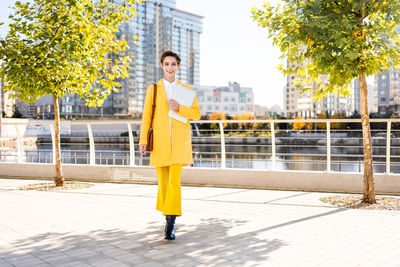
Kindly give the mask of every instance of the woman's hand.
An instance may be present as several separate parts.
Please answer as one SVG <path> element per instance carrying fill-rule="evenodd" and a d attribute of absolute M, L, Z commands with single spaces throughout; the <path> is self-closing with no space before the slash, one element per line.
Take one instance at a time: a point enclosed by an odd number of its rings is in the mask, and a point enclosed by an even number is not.
<path fill-rule="evenodd" d="M 139 146 L 139 150 L 141 155 L 146 155 L 147 154 L 146 149 L 146 144 L 143 144 Z"/>
<path fill-rule="evenodd" d="M 179 103 L 176 101 L 172 99 L 171 98 L 168 102 L 168 104 L 169 108 L 173 110 L 174 111 L 178 112 L 179 110 Z"/>

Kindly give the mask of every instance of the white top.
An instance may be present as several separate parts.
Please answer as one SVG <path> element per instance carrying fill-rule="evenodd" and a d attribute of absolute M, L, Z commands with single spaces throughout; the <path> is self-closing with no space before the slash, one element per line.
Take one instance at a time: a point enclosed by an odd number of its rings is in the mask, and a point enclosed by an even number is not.
<path fill-rule="evenodd" d="M 173 99 L 174 95 L 175 92 L 178 85 L 177 80 L 173 81 L 172 83 L 168 81 L 165 79 L 163 79 L 165 91 L 166 91 L 167 99 L 168 100 L 169 100 Z"/>
<path fill-rule="evenodd" d="M 173 81 L 172 83 L 168 81 L 165 79 L 163 79 L 165 91 L 166 91 L 167 98 L 167 102 L 168 101 L 172 99 L 173 99 L 174 94 L 178 85 L 177 80 Z M 170 129 L 171 145 L 172 143 L 172 132 L 171 121 L 171 117 L 169 118 L 170 122 Z"/>

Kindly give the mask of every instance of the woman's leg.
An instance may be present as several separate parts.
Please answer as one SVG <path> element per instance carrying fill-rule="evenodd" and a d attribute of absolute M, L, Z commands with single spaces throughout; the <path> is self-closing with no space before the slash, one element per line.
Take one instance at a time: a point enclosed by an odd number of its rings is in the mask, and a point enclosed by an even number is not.
<path fill-rule="evenodd" d="M 156 209 L 162 212 L 164 212 L 164 208 L 167 191 L 168 186 L 169 182 L 169 166 L 166 166 L 162 167 L 158 167 L 156 168 L 158 181 L 158 189 L 157 200 Z"/>
<path fill-rule="evenodd" d="M 182 165 L 180 164 L 175 164 L 177 165 L 173 165 L 169 166 L 169 176 L 166 195 L 164 205 L 163 214 L 166 215 L 174 215 L 181 216 L 181 179 Z"/>

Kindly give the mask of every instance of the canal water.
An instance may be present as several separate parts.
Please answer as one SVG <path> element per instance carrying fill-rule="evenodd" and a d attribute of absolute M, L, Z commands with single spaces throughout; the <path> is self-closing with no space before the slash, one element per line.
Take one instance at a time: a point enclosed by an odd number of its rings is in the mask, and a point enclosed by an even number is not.
<path fill-rule="evenodd" d="M 270 137 L 256 138 L 241 138 L 225 136 L 226 168 L 233 168 L 289 170 L 323 171 L 327 169 L 327 155 L 326 138 L 315 136 L 309 137 L 305 136 L 294 138 L 290 136 L 276 137 L 276 161 L 272 162 L 272 146 Z M 363 149 L 361 137 L 354 138 L 333 136 L 331 144 L 331 170 L 342 172 L 363 172 Z M 96 164 L 107 165 L 129 165 L 130 161 L 128 137 L 121 137 L 116 141 L 102 138 L 95 138 L 95 144 Z M 204 167 L 217 168 L 221 167 L 221 142 L 219 137 L 193 137 L 193 147 L 194 167 Z M 89 164 L 90 153 L 89 145 L 84 138 L 79 142 L 63 142 L 61 146 L 63 163 L 72 164 Z M 24 148 L 22 162 L 52 163 L 52 144 L 43 140 L 32 147 Z M 374 172 L 379 173 L 386 173 L 386 140 L 382 138 L 373 138 Z M 400 147 L 393 137 L 391 152 L 391 172 L 400 174 Z M 6 150 L 0 151 L 0 162 L 17 162 L 17 149 Z M 149 165 L 149 157 L 139 155 L 137 146 L 135 146 L 135 165 L 144 166 Z M 133 142 L 138 143 L 138 138 Z"/>

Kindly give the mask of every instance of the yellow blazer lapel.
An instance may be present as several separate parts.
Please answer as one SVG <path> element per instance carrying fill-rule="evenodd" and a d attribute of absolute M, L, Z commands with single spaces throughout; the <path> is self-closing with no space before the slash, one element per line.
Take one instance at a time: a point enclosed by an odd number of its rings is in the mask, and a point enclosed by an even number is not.
<path fill-rule="evenodd" d="M 163 79 L 160 79 L 157 84 L 157 91 L 158 89 L 157 95 L 161 95 L 159 96 L 162 97 L 167 104 L 168 101 L 164 85 Z"/>

